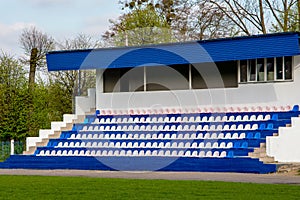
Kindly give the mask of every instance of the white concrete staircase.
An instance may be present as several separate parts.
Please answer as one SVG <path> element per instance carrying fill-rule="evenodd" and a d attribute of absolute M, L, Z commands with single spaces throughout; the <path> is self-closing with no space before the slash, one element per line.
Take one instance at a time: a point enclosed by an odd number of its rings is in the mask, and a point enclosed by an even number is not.
<path fill-rule="evenodd" d="M 49 139 L 54 138 L 59 138 L 61 134 L 62 131 L 65 131 L 72 130 L 73 124 L 77 123 L 81 123 L 84 121 L 85 115 L 84 115 L 65 114 L 63 117 L 63 121 L 61 122 L 51 122 L 51 129 L 43 129 L 39 131 L 39 136 L 37 137 L 30 137 L 26 138 L 26 151 L 23 152 L 23 154 L 28 155 L 30 155 L 34 153 L 37 147 L 47 145 Z"/>

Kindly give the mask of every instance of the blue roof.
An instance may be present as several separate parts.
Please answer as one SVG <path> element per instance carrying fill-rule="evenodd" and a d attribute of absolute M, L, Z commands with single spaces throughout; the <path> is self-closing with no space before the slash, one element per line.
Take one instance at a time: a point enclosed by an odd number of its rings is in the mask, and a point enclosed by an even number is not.
<path fill-rule="evenodd" d="M 135 47 L 108 48 L 65 51 L 59 51 L 49 52 L 46 56 L 49 71 L 67 70 L 90 69 L 113 68 L 135 67 L 144 66 L 156 66 L 180 64 L 215 62 L 251 59 L 299 55 L 299 37 L 298 33 L 293 32 L 289 33 L 282 33 L 230 38 L 200 41 L 152 45 Z"/>

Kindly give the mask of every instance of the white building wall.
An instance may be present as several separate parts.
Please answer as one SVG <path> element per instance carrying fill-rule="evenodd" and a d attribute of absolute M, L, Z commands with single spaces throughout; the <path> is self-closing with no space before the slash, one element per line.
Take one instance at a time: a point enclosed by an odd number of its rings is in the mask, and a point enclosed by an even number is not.
<path fill-rule="evenodd" d="M 97 109 L 108 108 L 122 109 L 127 108 L 147 108 L 163 106 L 171 107 L 190 106 L 230 106 L 261 105 L 259 106 L 268 105 L 289 105 L 300 104 L 300 92 L 296 92 L 300 83 L 300 71 L 299 66 L 300 60 L 300 56 L 294 57 L 294 81 L 271 83 L 273 82 L 265 83 L 255 83 L 239 84 L 239 88 L 213 89 L 187 90 L 159 91 L 143 92 L 103 93 L 102 70 L 97 70 L 97 82 L 96 107 Z"/>
<path fill-rule="evenodd" d="M 267 155 L 270 156 L 274 157 L 275 161 L 284 162 L 300 162 L 300 119 L 299 117 L 297 118 L 292 118 L 292 127 L 280 127 L 279 130 L 279 136 L 267 137 L 266 140 Z"/>

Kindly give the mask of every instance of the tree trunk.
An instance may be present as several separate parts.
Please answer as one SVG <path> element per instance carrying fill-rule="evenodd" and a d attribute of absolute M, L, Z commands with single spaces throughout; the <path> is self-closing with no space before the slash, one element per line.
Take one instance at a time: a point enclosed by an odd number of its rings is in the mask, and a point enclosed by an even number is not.
<path fill-rule="evenodd" d="M 262 0 L 259 0 L 259 4 L 260 16 L 261 26 L 263 34 L 266 34 L 267 31 L 266 30 L 264 18 L 264 13 L 263 4 Z"/>
<path fill-rule="evenodd" d="M 30 65 L 29 82 L 29 90 L 31 90 L 32 91 L 34 87 L 35 81 L 35 76 L 37 64 L 38 49 L 37 48 L 33 48 L 31 51 L 30 61 Z"/>
<path fill-rule="evenodd" d="M 298 16 L 298 24 L 297 31 L 300 31 L 300 0 L 297 0 Z"/>

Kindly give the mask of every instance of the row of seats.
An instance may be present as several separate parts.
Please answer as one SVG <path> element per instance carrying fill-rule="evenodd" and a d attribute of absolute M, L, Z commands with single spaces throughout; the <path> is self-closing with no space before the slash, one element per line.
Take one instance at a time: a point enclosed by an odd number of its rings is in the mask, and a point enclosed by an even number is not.
<path fill-rule="evenodd" d="M 297 106 L 294 106 L 293 108 L 289 105 L 285 106 L 256 106 L 246 107 L 248 106 L 240 107 L 202 107 L 204 108 L 199 107 L 175 108 L 162 108 L 142 109 L 144 108 L 138 109 L 107 109 L 97 110 L 97 115 L 125 115 L 132 114 L 130 115 L 149 114 L 171 114 L 192 113 L 216 113 L 225 112 L 223 113 L 232 112 L 262 112 L 289 111 L 292 109 L 296 109 Z"/>
<path fill-rule="evenodd" d="M 229 124 L 213 125 L 215 124 L 210 125 L 206 124 L 207 125 L 200 125 L 202 124 L 197 125 L 191 124 L 193 125 L 187 125 L 189 124 L 184 125 L 178 124 L 180 125 L 124 125 L 110 125 L 112 126 L 104 125 L 86 125 L 81 127 L 83 128 L 79 128 L 76 130 L 83 131 L 213 131 L 246 130 L 255 130 L 260 129 L 258 130 L 269 129 L 273 129 L 274 125 L 271 123 L 267 124 L 256 122 L 258 123 L 248 123 L 244 124 L 240 123 L 234 124 Z"/>
<path fill-rule="evenodd" d="M 201 116 L 183 116 L 185 117 L 179 116 L 160 116 L 158 117 L 154 116 L 150 116 L 146 117 L 142 116 L 133 117 L 127 116 L 116 116 L 112 118 L 96 118 L 91 122 L 94 123 L 98 124 L 111 123 L 119 123 L 117 124 L 124 123 L 160 123 L 187 122 L 193 123 L 210 122 L 229 122 L 250 121 L 266 121 L 276 117 L 276 113 L 272 118 L 270 114 L 257 114 L 235 115 L 219 114 L 215 114 L 217 115 L 199 117 Z"/>
<path fill-rule="evenodd" d="M 229 157 L 233 157 L 234 155 L 233 151 L 229 151 L 228 153 L 225 151 L 194 151 L 186 150 L 188 151 L 180 150 L 182 151 L 172 150 L 152 150 L 154 151 L 148 150 L 147 151 L 141 150 L 102 150 L 104 151 L 98 150 L 91 150 L 93 151 L 87 150 L 41 150 L 37 156 L 96 156 L 147 156 L 151 156 L 184 157 L 211 157 L 220 158 Z"/>
<path fill-rule="evenodd" d="M 220 141 L 212 142 L 103 142 L 98 142 L 94 141 L 96 142 L 59 142 L 57 146 L 58 148 L 62 147 L 67 148 L 74 148 L 78 147 L 85 148 L 83 147 L 92 148 L 248 148 L 248 143 L 247 141 L 239 142 L 224 142 Z"/>
<path fill-rule="evenodd" d="M 132 134 L 134 133 L 112 134 L 99 133 L 101 134 L 93 133 L 86 134 L 84 133 L 71 134 L 70 139 L 82 139 L 80 140 L 89 139 L 108 139 L 106 140 L 115 139 L 145 139 L 149 140 L 162 139 L 212 139 L 243 139 L 247 137 L 247 138 L 258 138 L 259 140 L 260 135 L 259 131 L 253 135 L 253 133 L 248 133 L 246 137 L 246 132 L 241 133 L 233 132 L 224 133 L 220 132 L 222 133 L 191 133 L 181 134 L 183 133 L 176 134 L 172 134 L 168 133 L 164 134 L 162 133 L 158 134 L 154 133 L 153 134 L 147 133 L 149 134 L 138 133 Z"/>

